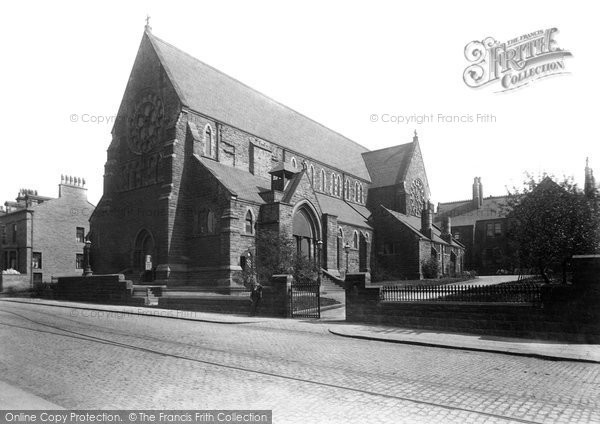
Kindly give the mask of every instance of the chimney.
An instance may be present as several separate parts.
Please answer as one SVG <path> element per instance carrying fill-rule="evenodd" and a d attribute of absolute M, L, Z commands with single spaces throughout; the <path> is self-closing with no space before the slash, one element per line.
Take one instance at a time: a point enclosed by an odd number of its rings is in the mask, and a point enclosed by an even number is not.
<path fill-rule="evenodd" d="M 480 200 L 479 206 L 482 206 L 483 201 L 484 197 L 483 196 L 483 192 L 481 180 L 481 177 L 478 177 L 479 191 L 479 202 Z"/>
<path fill-rule="evenodd" d="M 427 201 L 421 214 L 421 233 L 427 237 L 432 239 L 432 233 L 433 211 L 432 204 L 428 201 Z"/>
<path fill-rule="evenodd" d="M 61 175 L 61 182 L 59 186 L 59 198 L 67 195 L 76 196 L 82 196 L 87 198 L 87 188 L 85 188 L 86 181 L 83 178 L 65 175 Z"/>
<path fill-rule="evenodd" d="M 482 192 L 480 180 L 480 177 L 475 177 L 474 180 L 472 194 L 473 192 L 472 203 L 474 208 L 480 208 L 482 204 L 482 196 L 481 198 Z"/>
<path fill-rule="evenodd" d="M 445 241 L 449 243 L 450 243 L 452 238 L 451 229 L 451 218 L 448 216 L 446 216 L 442 218 L 441 225 L 441 238 Z"/>
<path fill-rule="evenodd" d="M 592 169 L 589 166 L 589 158 L 586 158 L 585 174 L 584 189 L 584 193 L 589 197 L 596 197 L 596 184 Z"/>

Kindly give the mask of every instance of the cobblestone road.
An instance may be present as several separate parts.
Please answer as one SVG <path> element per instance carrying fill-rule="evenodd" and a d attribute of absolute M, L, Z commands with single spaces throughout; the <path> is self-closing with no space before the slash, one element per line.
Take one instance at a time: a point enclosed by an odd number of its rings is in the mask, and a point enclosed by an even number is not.
<path fill-rule="evenodd" d="M 435 423 L 542 422 L 600 422 L 600 365 L 543 360 L 494 354 L 412 346 L 343 338 L 329 334 L 325 325 L 304 326 L 302 332 L 292 325 L 250 324 L 216 324 L 37 305 L 0 302 L 0 379 L 68 409 L 273 409 L 274 422 L 391 423 L 412 422 Z"/>

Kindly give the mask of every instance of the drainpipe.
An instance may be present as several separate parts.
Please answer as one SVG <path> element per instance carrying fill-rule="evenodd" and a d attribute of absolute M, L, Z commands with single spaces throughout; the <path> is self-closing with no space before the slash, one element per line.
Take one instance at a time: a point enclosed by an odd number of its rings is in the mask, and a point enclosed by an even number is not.
<path fill-rule="evenodd" d="M 33 278 L 33 269 L 32 265 L 33 257 L 33 244 L 34 228 L 33 210 L 28 210 L 26 211 L 30 214 L 31 220 L 30 242 L 28 247 L 30 251 L 28 264 L 27 262 L 26 265 L 29 270 L 30 276 L 30 288 L 34 289 Z"/>

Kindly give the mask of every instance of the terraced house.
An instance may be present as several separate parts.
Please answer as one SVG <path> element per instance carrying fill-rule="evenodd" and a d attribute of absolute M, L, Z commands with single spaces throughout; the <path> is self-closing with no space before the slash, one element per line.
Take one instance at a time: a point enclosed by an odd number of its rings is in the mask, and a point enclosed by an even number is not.
<path fill-rule="evenodd" d="M 454 258 L 453 273 L 461 270 L 463 247 L 449 238 L 439 237 L 440 230 L 427 221 L 424 229 L 416 223 L 424 210 L 429 210 L 429 187 L 417 136 L 410 142 L 393 148 L 374 152 L 243 84 L 158 38 L 146 27 L 114 126 L 105 167 L 103 195 L 91 219 L 91 235 L 94 270 L 99 273 L 124 273 L 135 281 L 144 273 L 155 281 L 172 286 L 229 286 L 256 251 L 256 237 L 261 231 L 272 230 L 295 241 L 299 253 L 320 262 L 323 269 L 336 276 L 348 272 L 368 272 L 375 256 L 391 257 L 405 265 L 396 268 L 404 275 L 418 278 L 421 274 L 420 262 L 434 253 Z M 387 249 L 389 231 L 405 231 L 398 228 L 406 228 L 420 240 L 399 252 Z M 395 222 L 395 226 L 378 235 L 376 230 L 380 211 Z"/>
<path fill-rule="evenodd" d="M 53 277 L 82 274 L 83 268 L 83 249 L 86 236 L 89 231 L 89 219 L 95 206 L 87 201 L 87 190 L 83 179 L 62 175 L 59 187 L 59 196 L 56 198 L 38 195 L 37 191 L 30 189 L 20 189 L 16 201 L 6 201 L 0 215 L 0 267 L 2 274 L 3 288 L 7 288 L 11 279 L 19 288 L 28 287 L 39 282 L 50 282 Z"/>

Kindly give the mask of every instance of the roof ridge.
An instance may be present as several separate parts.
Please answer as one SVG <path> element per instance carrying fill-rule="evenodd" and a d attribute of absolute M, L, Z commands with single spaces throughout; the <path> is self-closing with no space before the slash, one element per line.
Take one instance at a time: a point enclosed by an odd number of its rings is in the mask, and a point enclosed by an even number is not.
<path fill-rule="evenodd" d="M 467 199 L 463 200 L 458 200 L 446 202 L 438 202 L 438 205 L 444 205 L 457 203 L 470 202 L 473 200 L 471 199 Z"/>
<path fill-rule="evenodd" d="M 470 202 L 473 200 L 471 199 L 466 199 L 464 200 L 459 200 L 444 202 L 438 202 L 438 205 L 444 205 L 458 203 L 466 202 Z M 509 197 L 510 195 L 506 194 L 508 195 L 499 195 L 495 196 L 491 195 L 486 197 L 485 195 L 482 200 L 490 199 L 505 198 Z"/>
<path fill-rule="evenodd" d="M 410 144 L 412 144 L 415 142 L 409 142 L 407 143 L 399 144 L 382 148 L 380 149 L 373 150 L 369 150 L 365 152 L 362 153 L 363 155 L 366 154 L 381 152 L 381 151 L 390 149 L 397 148 L 402 146 L 406 146 Z"/>
<path fill-rule="evenodd" d="M 273 102 L 293 112 L 331 132 L 336 134 L 348 141 L 363 149 L 368 153 L 369 149 L 361 144 L 336 131 L 292 108 L 253 88 L 239 80 L 233 77 L 205 62 L 173 45 L 173 44 L 167 42 L 151 33 L 148 35 L 150 39 L 154 38 L 156 40 L 163 43 L 172 48 L 180 52 L 194 60 L 199 62 L 231 80 L 245 87 L 268 100 Z M 165 67 L 163 58 L 159 55 L 161 62 Z M 172 80 L 171 75 L 169 75 L 171 81 Z M 174 86 L 176 84 L 173 80 Z M 184 101 L 183 97 L 181 101 Z"/>

